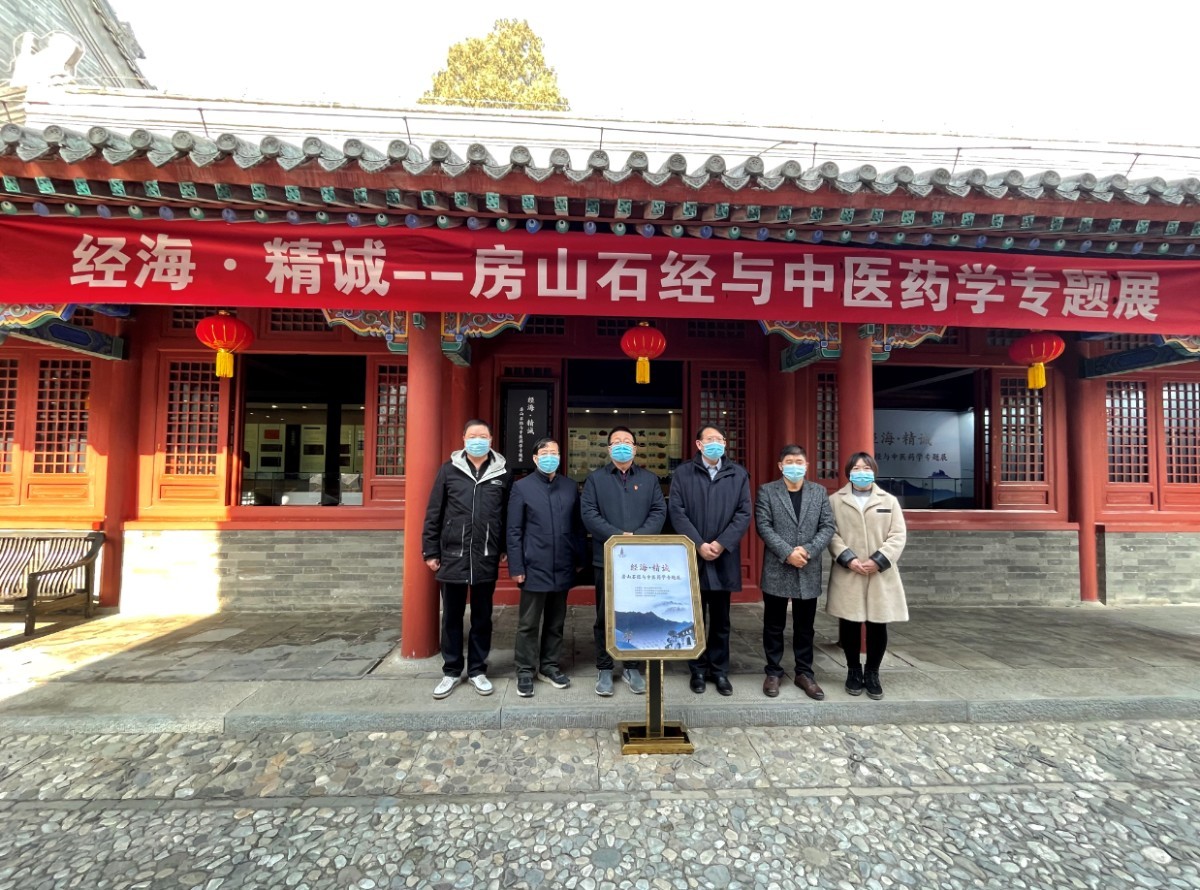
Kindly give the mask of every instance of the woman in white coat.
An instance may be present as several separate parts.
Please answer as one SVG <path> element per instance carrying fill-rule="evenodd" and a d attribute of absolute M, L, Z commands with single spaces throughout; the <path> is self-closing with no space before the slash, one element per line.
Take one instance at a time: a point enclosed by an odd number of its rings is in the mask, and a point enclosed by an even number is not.
<path fill-rule="evenodd" d="M 828 587 L 827 612 L 839 619 L 839 643 L 847 658 L 848 672 L 845 690 L 852 695 L 859 695 L 865 689 L 871 699 L 882 699 L 883 693 L 878 671 L 887 647 L 887 623 L 909 620 L 903 586 L 896 566 L 906 543 L 906 525 L 898 500 L 875 484 L 876 462 L 870 454 L 859 452 L 850 456 L 844 468 L 850 483 L 829 497 L 837 530 L 828 547 L 833 560 Z M 865 621 L 867 656 L 864 670 L 860 660 L 862 628 Z"/>

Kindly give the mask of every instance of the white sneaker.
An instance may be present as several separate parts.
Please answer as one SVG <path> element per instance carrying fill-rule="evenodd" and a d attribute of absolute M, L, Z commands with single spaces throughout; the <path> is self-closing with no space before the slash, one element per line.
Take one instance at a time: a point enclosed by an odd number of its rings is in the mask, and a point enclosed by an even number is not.
<path fill-rule="evenodd" d="M 480 695 L 490 695 L 494 690 L 493 685 L 485 675 L 481 674 L 470 677 L 469 681 Z"/>
<path fill-rule="evenodd" d="M 432 695 L 436 699 L 443 699 L 449 696 L 462 679 L 460 677 L 444 676 L 435 688 Z"/>

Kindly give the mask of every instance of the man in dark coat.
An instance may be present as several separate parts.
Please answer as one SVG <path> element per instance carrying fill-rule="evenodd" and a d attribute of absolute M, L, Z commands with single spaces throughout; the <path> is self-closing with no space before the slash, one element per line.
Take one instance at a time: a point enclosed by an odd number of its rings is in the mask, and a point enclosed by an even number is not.
<path fill-rule="evenodd" d="M 604 547 L 607 540 L 614 535 L 659 534 L 665 521 L 666 509 L 658 477 L 635 464 L 636 443 L 632 431 L 619 425 L 609 433 L 609 452 L 611 461 L 588 475 L 581 498 L 581 509 L 584 526 L 593 538 L 593 564 L 595 568 L 596 616 L 594 627 L 597 675 L 596 694 L 603 696 L 612 696 L 614 662 L 606 646 Z M 643 694 L 646 689 L 640 661 L 624 661 L 623 678 L 634 694 Z"/>
<path fill-rule="evenodd" d="M 535 471 L 513 485 L 508 507 L 507 546 L 509 574 L 521 589 L 515 650 L 518 696 L 533 697 L 534 675 L 557 688 L 568 688 L 571 682 L 560 666 L 568 593 L 582 564 L 583 534 L 578 507 L 579 501 L 578 486 L 574 481 L 558 472 L 561 458 L 559 444 L 552 438 L 543 438 L 534 444 Z"/>
<path fill-rule="evenodd" d="M 672 525 L 677 533 L 685 535 L 696 544 L 699 581 L 707 635 L 705 652 L 689 664 L 692 692 L 704 693 L 706 679 L 711 679 L 721 695 L 732 695 L 732 686 L 728 676 L 730 660 L 730 608 L 731 594 L 742 589 L 740 543 L 750 526 L 752 511 L 748 472 L 726 457 L 726 432 L 720 425 L 706 424 L 698 430 L 695 443 L 697 452 L 693 460 L 682 463 L 673 474 L 670 488 L 669 509 Z"/>
<path fill-rule="evenodd" d="M 427 507 L 422 540 L 423 559 L 441 584 L 442 610 L 441 643 L 444 675 L 432 694 L 439 700 L 450 695 L 460 681 L 464 665 L 463 646 L 463 620 L 469 595 L 471 607 L 470 628 L 467 644 L 467 668 L 469 681 L 480 695 L 490 695 L 494 689 L 486 675 L 488 655 L 491 647 L 493 594 L 506 544 L 504 525 L 512 477 L 504 457 L 491 449 L 491 428 L 486 422 L 472 418 L 464 427 L 464 449 L 454 451 L 436 476 Z"/>

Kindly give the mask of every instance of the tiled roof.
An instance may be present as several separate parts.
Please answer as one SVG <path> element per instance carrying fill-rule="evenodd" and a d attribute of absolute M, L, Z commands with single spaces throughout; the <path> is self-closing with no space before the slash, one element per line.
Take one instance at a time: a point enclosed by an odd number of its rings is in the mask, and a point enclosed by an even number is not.
<path fill-rule="evenodd" d="M 617 156 L 596 148 L 584 157 L 559 147 L 539 155 L 521 145 L 494 150 L 479 142 L 457 148 L 439 139 L 424 149 L 403 139 L 372 143 L 354 137 L 338 143 L 313 135 L 296 144 L 271 135 L 255 141 L 227 133 L 214 139 L 186 129 L 168 134 L 139 128 L 125 134 L 97 125 L 84 132 L 53 125 L 41 129 L 9 123 L 0 130 L 1 211 L 8 213 L 189 216 L 327 222 L 485 227 L 539 224 L 653 234 L 839 241 L 847 243 L 925 245 L 1042 251 L 1088 251 L 1155 256 L 1191 256 L 1200 240 L 1200 178 L 1129 178 L 1121 174 L 1064 174 L 1051 170 L 913 168 L 902 164 L 880 168 L 867 162 L 845 170 L 834 163 L 671 153 L 653 164 L 649 152 L 636 150 Z"/>

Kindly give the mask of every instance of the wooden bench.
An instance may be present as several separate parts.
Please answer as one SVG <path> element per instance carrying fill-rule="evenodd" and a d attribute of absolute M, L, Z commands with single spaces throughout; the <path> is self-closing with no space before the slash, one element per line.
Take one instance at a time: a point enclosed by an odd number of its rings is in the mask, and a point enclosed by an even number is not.
<path fill-rule="evenodd" d="M 85 617 L 92 617 L 96 587 L 96 563 L 106 539 L 102 531 L 0 530 L 0 612 L 24 616 L 26 636 L 33 635 L 37 618 L 44 614 L 72 608 L 82 608 Z"/>

